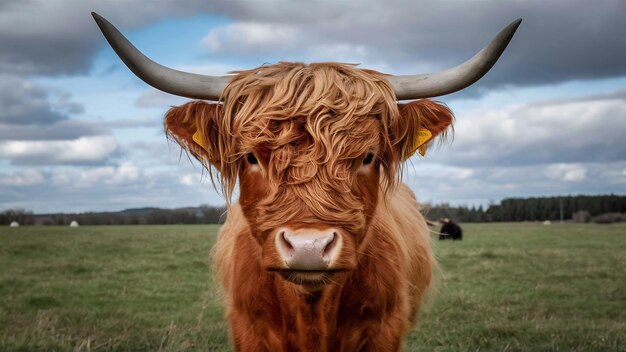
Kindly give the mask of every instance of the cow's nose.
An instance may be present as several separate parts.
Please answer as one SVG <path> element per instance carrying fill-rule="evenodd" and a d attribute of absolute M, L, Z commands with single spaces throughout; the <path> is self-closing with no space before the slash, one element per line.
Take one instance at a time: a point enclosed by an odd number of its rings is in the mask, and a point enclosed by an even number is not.
<path fill-rule="evenodd" d="M 295 231 L 286 228 L 282 228 L 277 232 L 276 239 L 276 244 L 277 250 L 289 269 L 300 270 L 327 270 L 334 259 L 340 250 L 341 239 L 339 233 L 333 229 L 324 230 L 306 229 L 302 229 Z"/>

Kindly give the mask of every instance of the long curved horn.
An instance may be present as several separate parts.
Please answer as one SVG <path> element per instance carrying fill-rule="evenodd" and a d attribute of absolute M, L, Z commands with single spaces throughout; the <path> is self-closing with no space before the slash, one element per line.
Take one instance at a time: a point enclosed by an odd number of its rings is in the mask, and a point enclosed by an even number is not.
<path fill-rule="evenodd" d="M 111 46 L 122 60 L 134 74 L 147 83 L 155 88 L 165 92 L 180 96 L 199 99 L 214 100 L 219 100 L 223 90 L 230 80 L 230 76 L 224 76 L 218 77 L 189 73 L 169 68 L 161 65 L 151 60 L 143 54 L 135 47 L 109 22 L 105 18 L 92 11 L 92 15 L 100 29 Z"/>
<path fill-rule="evenodd" d="M 405 100 L 440 96 L 452 93 L 460 90 L 476 82 L 491 69 L 503 52 L 512 38 L 522 20 L 521 18 L 512 22 L 506 27 L 486 46 L 469 60 L 457 66 L 444 71 L 434 73 L 417 75 L 389 76 L 387 79 L 393 88 L 398 100 Z"/>

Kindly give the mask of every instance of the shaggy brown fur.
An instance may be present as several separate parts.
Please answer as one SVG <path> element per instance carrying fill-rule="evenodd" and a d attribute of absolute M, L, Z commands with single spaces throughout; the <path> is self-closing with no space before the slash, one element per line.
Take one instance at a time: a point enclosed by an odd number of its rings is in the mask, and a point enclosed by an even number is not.
<path fill-rule="evenodd" d="M 239 203 L 230 204 L 228 219 L 221 231 L 215 250 L 215 262 L 227 294 L 228 315 L 234 347 L 239 351 L 398 351 L 404 336 L 412 324 L 430 282 L 433 263 L 426 224 L 410 190 L 399 183 L 401 163 L 415 150 L 415 140 L 419 129 L 429 129 L 433 136 L 444 133 L 454 117 L 444 105 L 426 99 L 399 105 L 383 74 L 344 64 L 330 63 L 314 64 L 280 63 L 237 73 L 223 93 L 223 105 L 194 102 L 169 110 L 165 122 L 167 133 L 205 164 L 216 167 L 226 198 L 230 199 L 237 180 L 241 186 Z M 294 228 L 336 229 L 343 241 L 340 256 L 322 277 L 313 281 L 281 275 L 284 265 L 274 246 L 277 228 L 287 226 Z M 198 130 L 204 143 L 197 144 L 192 137 Z M 370 153 L 374 155 L 373 162 L 363 162 Z"/>

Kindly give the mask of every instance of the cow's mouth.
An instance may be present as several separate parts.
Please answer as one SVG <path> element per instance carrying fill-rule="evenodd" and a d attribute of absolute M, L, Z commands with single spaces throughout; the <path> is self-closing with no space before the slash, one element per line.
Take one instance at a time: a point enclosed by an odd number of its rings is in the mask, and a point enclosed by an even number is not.
<path fill-rule="evenodd" d="M 277 270 L 285 280 L 295 284 L 303 286 L 308 289 L 315 288 L 320 288 L 334 281 L 333 276 L 338 273 L 345 271 L 340 269 L 328 270 L 306 270 L 284 269 Z"/>

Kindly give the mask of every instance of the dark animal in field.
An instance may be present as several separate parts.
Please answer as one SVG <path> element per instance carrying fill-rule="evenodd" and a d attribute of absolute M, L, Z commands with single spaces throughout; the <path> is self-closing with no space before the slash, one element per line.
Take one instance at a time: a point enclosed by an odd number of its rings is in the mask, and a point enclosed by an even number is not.
<path fill-rule="evenodd" d="M 439 240 L 463 240 L 463 232 L 460 226 L 453 221 L 446 218 L 441 220 L 441 224 L 442 224 L 441 228 L 439 232 Z"/>
<path fill-rule="evenodd" d="M 342 63 L 280 63 L 237 72 L 230 76 L 214 77 L 176 71 L 157 64 L 141 54 L 107 20 L 93 14 L 110 44 L 133 72 L 154 87 L 173 94 L 212 101 L 195 101 L 170 109 L 165 118 L 165 132 L 210 169 L 214 168 L 227 199 L 239 184 L 239 201 L 229 203 L 228 219 L 221 229 L 213 257 L 226 293 L 227 312 L 234 349 L 240 351 L 396 351 L 401 348 L 403 338 L 416 322 L 416 317 L 430 284 L 433 264 L 428 228 L 413 193 L 399 180 L 402 163 L 418 149 L 422 154 L 435 137 L 442 136 L 453 121 L 452 112 L 443 104 L 426 99 L 402 103 L 396 101 L 438 96 L 459 90 L 475 82 L 491 68 L 507 45 L 520 22 L 511 23 L 487 46 L 468 62 L 449 70 L 428 75 L 392 76 Z"/>

